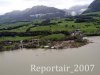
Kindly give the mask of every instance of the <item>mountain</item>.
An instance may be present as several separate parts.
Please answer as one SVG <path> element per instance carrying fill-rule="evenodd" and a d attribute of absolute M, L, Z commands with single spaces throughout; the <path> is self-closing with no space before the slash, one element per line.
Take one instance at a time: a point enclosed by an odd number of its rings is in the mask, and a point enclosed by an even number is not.
<path fill-rule="evenodd" d="M 96 12 L 100 12 L 100 0 L 94 0 L 90 5 L 86 11 L 83 13 L 87 13 Z"/>
<path fill-rule="evenodd" d="M 34 19 L 47 19 L 60 17 L 64 17 L 65 16 L 65 12 L 64 11 L 53 7 L 41 6 L 34 6 L 34 7 L 26 9 L 27 10 L 21 11 L 16 11 L 10 12 L 0 16 L 0 23 L 11 23 L 19 21 L 30 21 Z"/>

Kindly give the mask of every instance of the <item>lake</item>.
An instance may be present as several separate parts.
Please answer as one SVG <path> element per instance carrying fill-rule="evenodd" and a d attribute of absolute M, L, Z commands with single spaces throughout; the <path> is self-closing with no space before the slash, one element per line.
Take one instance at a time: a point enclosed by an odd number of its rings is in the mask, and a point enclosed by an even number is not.
<path fill-rule="evenodd" d="M 23 49 L 11 51 L 8 51 L 0 52 L 0 75 L 42 75 L 40 72 L 31 72 L 31 65 L 45 66 L 52 66 L 56 65 L 60 66 L 67 65 L 72 67 L 70 71 L 70 72 L 55 72 L 57 71 L 51 72 L 45 72 L 43 75 L 100 75 L 100 36 L 96 36 L 98 37 L 88 37 L 89 40 L 93 42 L 94 43 L 88 43 L 90 44 L 77 48 L 70 48 L 62 50 L 53 50 L 49 49 L 51 50 L 41 49 Z M 92 72 L 88 71 L 89 72 L 84 71 L 84 68 L 83 71 L 80 71 L 80 69 L 83 70 L 80 68 L 80 64 L 81 65 L 86 68 L 86 64 L 87 66 L 88 64 L 90 69 L 92 67 L 89 65 L 95 65 L 95 67 L 94 67 Z M 78 64 L 79 65 L 79 69 L 77 68 L 79 71 L 77 72 L 72 72 L 75 67 L 72 66 L 76 66 L 74 65 Z"/>

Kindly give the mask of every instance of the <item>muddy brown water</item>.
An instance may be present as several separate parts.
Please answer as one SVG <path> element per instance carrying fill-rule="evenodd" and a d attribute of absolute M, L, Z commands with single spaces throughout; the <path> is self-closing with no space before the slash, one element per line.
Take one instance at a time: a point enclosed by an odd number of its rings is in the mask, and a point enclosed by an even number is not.
<path fill-rule="evenodd" d="M 51 50 L 39 49 L 33 50 L 35 49 L 26 50 L 26 49 L 11 51 L 0 52 L 0 75 L 100 75 L 100 36 L 96 36 L 98 37 L 88 37 L 89 40 L 93 42 L 94 43 L 91 43 L 87 45 L 77 48 L 72 48 L 61 50 Z M 95 66 L 92 72 L 88 71 L 90 72 L 84 72 L 86 71 L 80 72 L 81 71 L 77 72 L 73 72 L 75 73 L 69 72 L 55 72 L 57 71 L 51 72 L 46 72 L 43 74 L 42 74 L 39 72 L 31 72 L 31 64 L 34 64 L 40 66 L 49 66 L 47 65 L 52 66 L 58 65 L 60 66 L 67 65 L 72 67 L 72 68 L 71 72 L 74 69 L 73 66 L 74 65 L 76 64 L 85 66 L 86 64 L 90 66 L 91 64 Z"/>

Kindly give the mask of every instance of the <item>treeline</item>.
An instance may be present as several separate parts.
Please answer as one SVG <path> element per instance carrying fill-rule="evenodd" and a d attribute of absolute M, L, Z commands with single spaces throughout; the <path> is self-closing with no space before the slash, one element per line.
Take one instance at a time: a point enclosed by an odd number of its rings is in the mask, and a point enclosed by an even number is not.
<path fill-rule="evenodd" d="M 31 23 L 27 24 L 17 26 L 6 28 L 4 28 L 0 29 L 1 30 L 10 30 L 19 28 L 25 26 L 29 25 Z"/>
<path fill-rule="evenodd" d="M 52 23 L 51 20 L 52 19 L 46 19 L 48 20 L 44 20 L 40 23 L 34 23 L 35 26 L 47 26 L 52 25 L 56 25 L 56 23 Z"/>
<path fill-rule="evenodd" d="M 0 32 L 0 37 L 7 36 L 14 36 L 12 37 L 17 36 L 32 36 L 45 35 L 57 34 L 62 33 L 60 34 L 70 35 L 70 32 L 66 31 L 54 31 L 56 32 L 48 31 L 36 31 L 32 32 Z"/>
<path fill-rule="evenodd" d="M 79 16 L 75 16 L 75 23 L 87 22 L 91 22 L 96 21 L 92 18 L 94 17 L 89 16 L 81 15 Z"/>

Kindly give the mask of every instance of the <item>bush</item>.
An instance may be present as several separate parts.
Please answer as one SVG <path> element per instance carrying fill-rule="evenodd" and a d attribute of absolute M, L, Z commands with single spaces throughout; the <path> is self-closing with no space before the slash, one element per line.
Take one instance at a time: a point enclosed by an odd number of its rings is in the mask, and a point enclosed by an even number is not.
<path fill-rule="evenodd" d="M 46 40 L 57 41 L 64 40 L 66 36 L 63 34 L 51 34 L 53 35 L 49 35 L 42 38 L 42 39 Z"/>
<path fill-rule="evenodd" d="M 0 45 L 0 51 L 3 51 L 3 46 Z"/>

